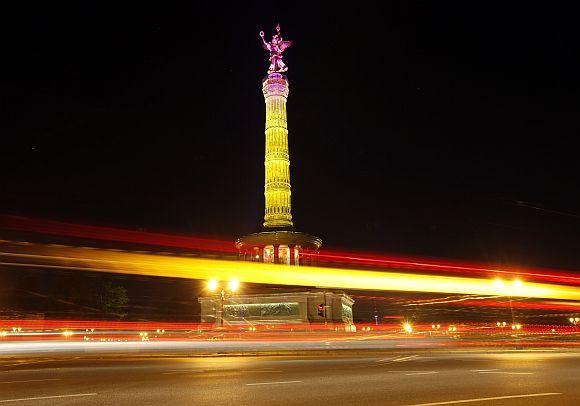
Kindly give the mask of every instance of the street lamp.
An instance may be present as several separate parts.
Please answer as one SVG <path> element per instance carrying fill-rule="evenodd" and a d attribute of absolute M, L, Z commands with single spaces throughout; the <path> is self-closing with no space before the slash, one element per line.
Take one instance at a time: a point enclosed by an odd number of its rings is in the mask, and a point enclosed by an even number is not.
<path fill-rule="evenodd" d="M 513 280 L 511 286 L 504 284 L 504 280 L 498 278 L 493 281 L 494 287 L 499 290 L 501 295 L 504 295 L 508 297 L 510 307 L 510 311 L 512 319 L 512 324 L 515 324 L 515 318 L 513 306 L 512 301 L 512 293 L 520 291 L 523 287 L 523 282 L 517 278 Z"/>
<path fill-rule="evenodd" d="M 512 322 L 512 330 L 520 330 L 522 326 L 518 323 L 516 323 L 512 301 L 512 293 L 518 295 L 518 292 L 521 292 L 523 287 L 523 283 L 520 279 L 516 278 L 513 280 L 511 286 L 506 286 L 503 281 L 499 277 L 493 281 L 494 287 L 500 291 L 500 294 L 507 295 L 508 297 Z M 516 336 L 516 350 L 519 346 L 517 339 L 517 334 Z M 502 326 L 505 326 L 506 322 L 502 322 Z M 498 327 L 500 326 L 498 322 Z"/>
<path fill-rule="evenodd" d="M 217 291 L 220 299 L 220 313 L 219 311 L 220 319 L 220 327 L 223 327 L 224 315 L 224 303 L 227 295 L 230 295 L 236 292 L 239 288 L 240 284 L 237 279 L 229 279 L 227 290 L 225 288 L 221 287 L 219 282 L 215 279 L 207 280 L 207 289 L 213 293 Z"/>

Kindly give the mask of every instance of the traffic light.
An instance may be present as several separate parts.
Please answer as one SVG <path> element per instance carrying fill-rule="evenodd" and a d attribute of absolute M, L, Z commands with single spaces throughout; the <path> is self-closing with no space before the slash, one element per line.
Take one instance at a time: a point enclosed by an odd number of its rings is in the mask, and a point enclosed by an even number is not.
<path fill-rule="evenodd" d="M 324 317 L 324 304 L 318 304 L 317 306 L 318 316 Z"/>

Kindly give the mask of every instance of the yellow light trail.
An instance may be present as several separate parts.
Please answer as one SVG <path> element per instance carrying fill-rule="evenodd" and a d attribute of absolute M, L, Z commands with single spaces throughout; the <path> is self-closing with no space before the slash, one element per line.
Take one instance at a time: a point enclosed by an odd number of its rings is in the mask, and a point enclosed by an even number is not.
<path fill-rule="evenodd" d="M 0 241 L 0 264 L 12 266 L 54 268 L 137 275 L 223 281 L 234 279 L 248 283 L 301 286 L 358 290 L 422 292 L 486 295 L 572 300 L 580 300 L 580 289 L 576 287 L 544 283 L 503 281 L 489 279 L 419 274 L 408 274 L 397 272 L 318 267 L 294 267 L 282 265 L 167 255 L 159 255 L 97 249 Z"/>

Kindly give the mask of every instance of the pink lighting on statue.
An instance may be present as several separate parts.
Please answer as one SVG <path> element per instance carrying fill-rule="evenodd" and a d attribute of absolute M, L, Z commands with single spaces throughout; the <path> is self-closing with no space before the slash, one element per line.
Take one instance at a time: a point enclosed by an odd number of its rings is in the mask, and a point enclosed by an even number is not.
<path fill-rule="evenodd" d="M 276 27 L 276 34 L 273 35 L 271 42 L 267 42 L 264 38 L 265 33 L 261 30 L 259 34 L 262 39 L 263 43 L 263 48 L 270 52 L 270 59 L 269 57 L 270 65 L 268 71 L 269 74 L 274 73 L 279 73 L 286 72 L 288 69 L 283 60 L 282 54 L 284 50 L 292 45 L 292 41 L 284 41 L 281 35 L 279 23 Z"/>

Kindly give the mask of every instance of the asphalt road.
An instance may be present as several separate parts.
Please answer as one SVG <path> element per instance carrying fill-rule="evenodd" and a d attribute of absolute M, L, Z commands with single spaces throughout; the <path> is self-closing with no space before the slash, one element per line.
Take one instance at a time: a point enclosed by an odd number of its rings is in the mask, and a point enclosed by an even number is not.
<path fill-rule="evenodd" d="M 279 405 L 439 405 L 468 403 L 478 405 L 580 405 L 580 352 L 555 350 L 517 351 L 447 351 L 406 350 L 377 353 L 337 353 L 302 356 L 235 356 L 135 355 L 106 354 L 100 355 L 17 356 L 0 358 L 0 404 L 63 405 Z"/>

